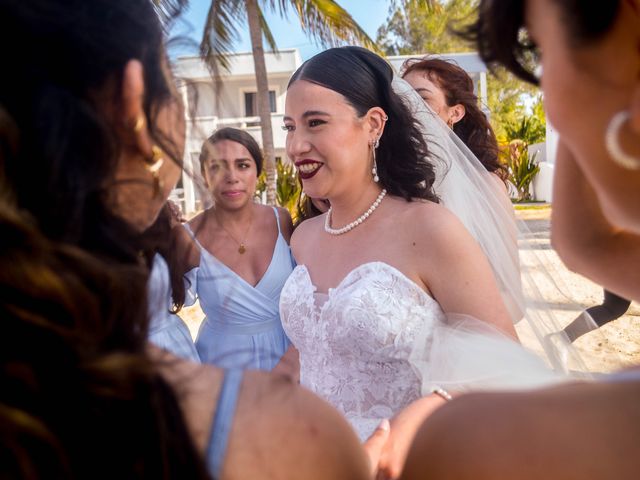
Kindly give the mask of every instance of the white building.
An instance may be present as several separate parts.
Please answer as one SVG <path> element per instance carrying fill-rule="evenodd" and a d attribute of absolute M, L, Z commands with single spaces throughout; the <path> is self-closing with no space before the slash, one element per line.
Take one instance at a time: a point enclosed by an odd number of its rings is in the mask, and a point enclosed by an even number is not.
<path fill-rule="evenodd" d="M 489 115 L 489 111 L 487 105 L 487 67 L 476 53 L 451 53 L 447 54 L 432 54 L 431 57 L 450 61 L 456 64 L 467 72 L 474 82 L 476 96 L 478 97 L 482 108 L 485 114 Z M 391 56 L 387 58 L 397 73 L 401 72 L 403 63 L 410 58 L 420 58 L 427 54 L 421 54 L 419 55 L 409 55 Z"/>
<path fill-rule="evenodd" d="M 229 54 L 229 70 L 221 69 L 220 90 L 215 94 L 211 73 L 199 57 L 182 57 L 177 60 L 174 69 L 175 76 L 183 81 L 181 90 L 186 108 L 187 120 L 187 135 L 184 158 L 185 171 L 172 197 L 179 202 L 187 215 L 202 208 L 203 201 L 193 179 L 193 174 L 199 176 L 200 169 L 198 160 L 203 142 L 218 128 L 233 127 L 245 129 L 262 145 L 261 131 L 256 106 L 256 85 L 253 58 L 251 52 Z M 285 132 L 281 129 L 287 83 L 290 77 L 302 63 L 298 49 L 281 49 L 278 56 L 270 52 L 265 53 L 265 58 L 269 84 L 272 126 L 276 158 L 285 158 Z"/>
<path fill-rule="evenodd" d="M 221 69 L 220 88 L 216 95 L 210 71 L 199 57 L 182 57 L 177 60 L 174 69 L 176 77 L 182 80 L 181 90 L 186 108 L 187 120 L 187 136 L 184 158 L 185 170 L 172 198 L 180 204 L 184 212 L 188 215 L 202 208 L 207 199 L 200 198 L 202 193 L 195 185 L 200 176 L 199 155 L 203 143 L 216 129 L 227 126 L 245 129 L 262 145 L 259 119 L 256 108 L 256 87 L 253 58 L 250 52 L 229 54 L 229 70 Z M 276 158 L 285 159 L 285 132 L 281 129 L 287 84 L 291 76 L 302 63 L 298 49 L 281 49 L 278 56 L 271 52 L 264 53 L 269 83 L 272 125 Z M 486 66 L 474 52 L 433 56 L 453 61 L 468 72 L 474 81 L 476 92 L 486 113 L 487 93 Z M 387 58 L 398 74 L 405 59 L 423 55 L 392 56 Z"/>

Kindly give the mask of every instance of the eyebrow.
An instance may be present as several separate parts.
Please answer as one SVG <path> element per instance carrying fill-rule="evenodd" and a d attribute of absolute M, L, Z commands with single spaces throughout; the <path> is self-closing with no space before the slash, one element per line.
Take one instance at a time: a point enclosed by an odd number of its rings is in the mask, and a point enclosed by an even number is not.
<path fill-rule="evenodd" d="M 329 113 L 317 110 L 311 110 L 307 111 L 302 114 L 302 118 L 306 118 L 312 116 L 330 116 L 330 114 Z M 288 116 L 284 116 L 282 121 L 293 121 L 293 119 L 292 118 Z"/>
<path fill-rule="evenodd" d="M 253 160 L 249 157 L 236 157 L 238 158 L 229 159 L 225 158 L 221 158 L 215 159 L 217 158 L 212 158 L 210 159 L 210 163 L 219 162 L 231 162 L 249 161 Z"/>

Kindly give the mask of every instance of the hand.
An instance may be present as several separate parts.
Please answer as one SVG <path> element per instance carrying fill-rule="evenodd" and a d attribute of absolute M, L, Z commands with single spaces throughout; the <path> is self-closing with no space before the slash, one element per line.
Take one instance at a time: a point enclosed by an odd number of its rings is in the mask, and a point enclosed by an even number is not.
<path fill-rule="evenodd" d="M 180 206 L 173 201 L 168 199 L 166 202 L 167 205 L 171 214 L 171 218 L 172 226 L 176 226 L 178 224 L 187 222 L 184 216 Z"/>
<path fill-rule="evenodd" d="M 370 468 L 371 478 L 377 478 L 380 456 L 388 440 L 390 433 L 390 425 L 389 420 L 383 419 L 376 429 L 371 435 L 363 444 L 363 446 L 366 452 L 370 462 Z"/>
<path fill-rule="evenodd" d="M 400 477 L 413 440 L 419 428 L 428 416 L 432 414 L 435 410 L 447 402 L 439 396 L 435 395 L 429 395 L 413 402 L 393 417 L 390 422 L 391 428 L 390 435 L 379 458 L 377 480 L 396 479 Z"/>
<path fill-rule="evenodd" d="M 284 375 L 290 378 L 294 382 L 300 384 L 300 373 L 299 352 L 292 344 L 287 350 L 278 363 L 272 371 L 277 374 Z"/>

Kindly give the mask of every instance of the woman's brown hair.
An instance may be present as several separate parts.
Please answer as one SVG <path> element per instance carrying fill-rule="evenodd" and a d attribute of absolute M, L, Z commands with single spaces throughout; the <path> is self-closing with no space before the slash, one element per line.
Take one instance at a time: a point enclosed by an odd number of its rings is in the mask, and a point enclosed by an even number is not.
<path fill-rule="evenodd" d="M 108 103 L 117 109 L 123 68 L 133 58 L 144 66 L 145 95 L 144 110 L 152 137 L 166 153 L 175 151 L 155 127 L 159 108 L 174 99 L 165 70 L 164 32 L 152 3 L 146 0 L 7 0 L 0 3 L 0 53 L 8 69 L 0 78 L 0 321 L 0 478 L 209 478 L 206 467 L 189 434 L 174 391 L 159 373 L 159 365 L 148 356 L 148 316 L 146 292 L 149 269 L 144 252 L 156 247 L 109 210 L 104 187 L 114 185 L 114 172 L 121 146 L 115 130 L 127 127 L 110 123 L 97 102 L 98 95 L 113 94 Z"/>
<path fill-rule="evenodd" d="M 437 58 L 411 58 L 404 63 L 402 77 L 411 72 L 422 72 L 434 83 L 444 91 L 446 102 L 449 107 L 459 104 L 463 105 L 465 109 L 465 116 L 453 126 L 453 130 L 483 165 L 487 171 L 494 173 L 506 181 L 507 173 L 505 168 L 499 161 L 497 140 L 489 122 L 479 106 L 478 99 L 474 91 L 473 81 L 466 71 L 453 63 Z"/>

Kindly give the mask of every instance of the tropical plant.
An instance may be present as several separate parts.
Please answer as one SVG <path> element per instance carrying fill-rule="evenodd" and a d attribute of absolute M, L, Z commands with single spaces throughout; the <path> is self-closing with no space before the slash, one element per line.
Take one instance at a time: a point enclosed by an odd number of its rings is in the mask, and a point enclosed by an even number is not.
<path fill-rule="evenodd" d="M 295 168 L 292 164 L 283 162 L 279 158 L 276 161 L 276 199 L 277 205 L 284 207 L 291 213 L 293 218 L 296 213 L 296 203 L 301 193 L 301 188 Z M 264 172 L 259 176 L 255 194 L 258 199 L 262 198 L 263 194 L 266 190 L 267 182 L 266 172 Z"/>
<path fill-rule="evenodd" d="M 377 42 L 386 55 L 406 55 L 441 54 L 459 52 L 472 52 L 474 46 L 461 38 L 456 31 L 473 22 L 477 14 L 478 0 L 433 0 L 429 2 L 418 2 L 405 0 L 393 2 L 387 22 L 377 31 Z M 502 68 L 497 68 L 494 75 L 487 75 L 487 107 L 491 113 L 490 122 L 497 136 L 504 137 L 503 125 L 514 121 L 525 113 L 527 101 L 536 94 L 536 88 L 521 81 Z"/>
<path fill-rule="evenodd" d="M 419 2 L 407 0 L 393 2 L 386 23 L 379 28 L 377 34 L 377 41 L 381 49 L 388 55 L 406 55 L 419 53 L 460 52 L 466 52 L 471 51 L 471 47 L 468 43 L 452 32 L 450 25 L 465 21 L 473 15 L 477 6 L 477 0 L 433 0 L 429 2 Z"/>
<path fill-rule="evenodd" d="M 531 185 L 540 168 L 536 160 L 538 152 L 529 154 L 528 143 L 517 138 L 501 148 L 501 156 L 508 169 L 508 180 L 512 183 L 516 190 L 517 194 L 516 202 L 522 202 L 531 200 Z"/>
<path fill-rule="evenodd" d="M 296 203 L 301 191 L 301 187 L 295 167 L 290 163 L 285 163 L 277 159 L 276 166 L 277 177 L 276 188 L 276 197 L 278 205 L 279 205 L 287 209 L 293 215 L 296 210 Z"/>
<path fill-rule="evenodd" d="M 220 68 L 227 69 L 229 65 L 228 55 L 238 37 L 238 26 L 248 23 L 253 56 L 257 91 L 256 96 L 257 109 L 260 120 L 262 143 L 265 160 L 267 203 L 275 204 L 277 194 L 275 180 L 276 170 L 267 76 L 263 44 L 263 37 L 271 51 L 278 52 L 275 40 L 265 18 L 265 11 L 275 12 L 285 18 L 292 9 L 298 18 L 301 29 L 323 46 L 331 46 L 341 41 L 360 44 L 375 51 L 379 51 L 376 45 L 345 9 L 334 0 L 212 0 L 207 15 L 202 39 L 200 45 L 200 52 L 212 73 L 215 91 L 219 92 L 220 78 Z M 177 3 L 188 4 L 190 0 L 154 0 L 160 10 L 168 10 Z"/>
<path fill-rule="evenodd" d="M 539 118 L 533 115 L 528 116 L 522 116 L 519 121 L 508 122 L 504 127 L 507 142 L 514 140 L 521 140 L 530 145 L 545 141 L 546 135 L 546 123 L 541 122 Z"/>

